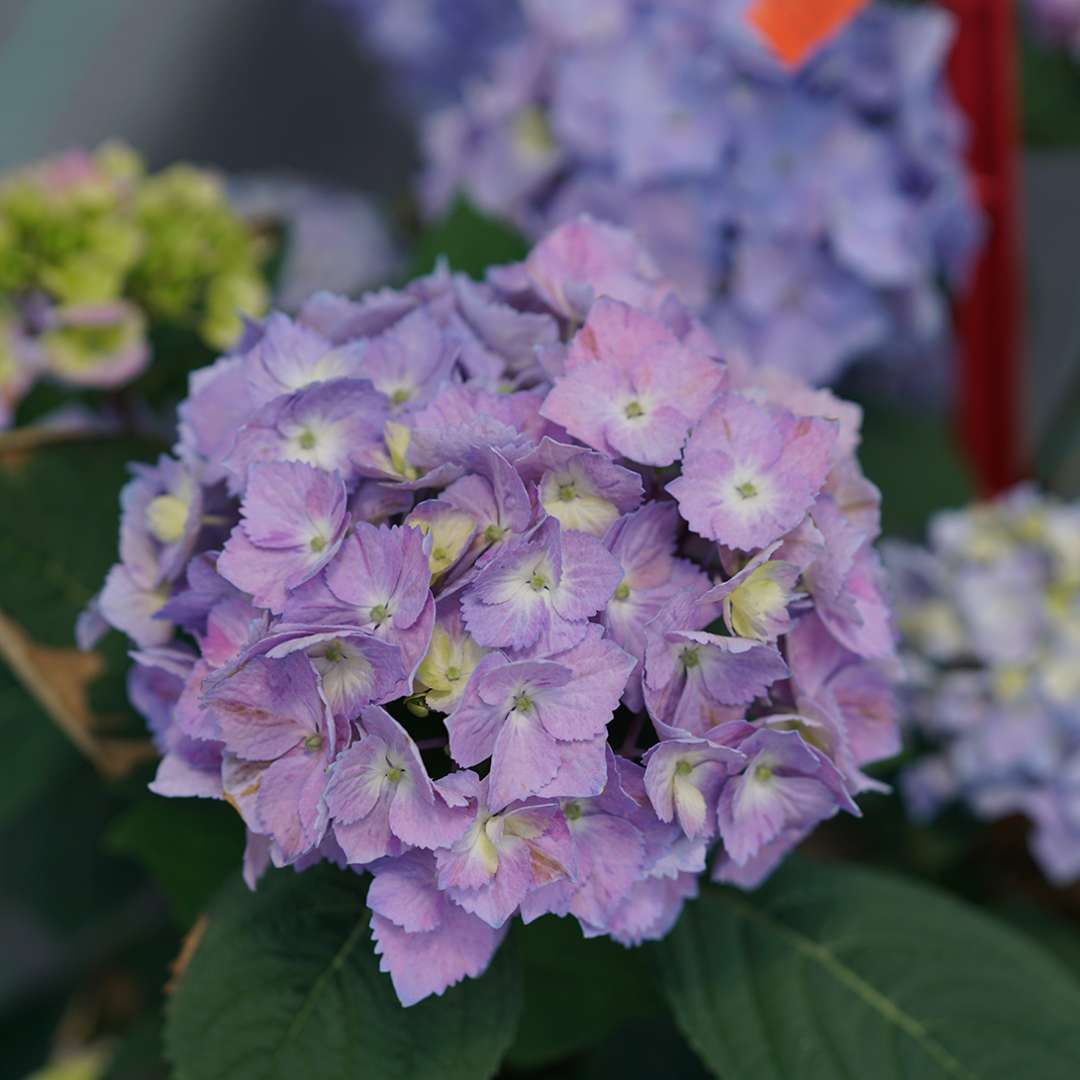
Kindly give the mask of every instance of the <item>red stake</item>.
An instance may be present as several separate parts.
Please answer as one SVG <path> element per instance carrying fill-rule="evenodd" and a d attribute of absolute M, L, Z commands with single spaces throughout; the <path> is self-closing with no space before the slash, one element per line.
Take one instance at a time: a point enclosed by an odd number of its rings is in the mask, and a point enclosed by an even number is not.
<path fill-rule="evenodd" d="M 942 0 L 956 17 L 958 26 L 949 65 L 954 94 L 970 121 L 969 161 L 988 226 L 985 244 L 967 289 L 955 304 L 959 351 L 958 422 L 960 439 L 975 469 L 982 494 L 993 495 L 1016 481 L 1024 472 L 1019 437 L 1021 317 L 1018 175 L 1019 136 L 1015 14 L 1013 0 Z"/>

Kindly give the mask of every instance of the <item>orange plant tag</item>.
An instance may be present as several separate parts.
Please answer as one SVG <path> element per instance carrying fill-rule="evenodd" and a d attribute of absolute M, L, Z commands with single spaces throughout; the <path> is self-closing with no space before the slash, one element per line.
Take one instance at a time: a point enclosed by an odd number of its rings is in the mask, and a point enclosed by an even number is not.
<path fill-rule="evenodd" d="M 783 63 L 791 67 L 799 66 L 811 53 L 845 25 L 866 4 L 868 0 L 755 0 L 747 14 L 747 19 L 762 35 Z"/>

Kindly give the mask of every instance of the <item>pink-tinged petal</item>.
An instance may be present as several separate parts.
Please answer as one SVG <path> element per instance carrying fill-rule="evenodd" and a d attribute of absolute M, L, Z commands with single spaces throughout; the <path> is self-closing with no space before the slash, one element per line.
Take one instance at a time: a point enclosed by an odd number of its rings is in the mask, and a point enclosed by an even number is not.
<path fill-rule="evenodd" d="M 244 530 L 251 542 L 261 548 L 288 549 L 307 544 L 311 536 L 313 526 L 321 526 L 326 522 L 335 534 L 343 522 L 346 506 L 345 488 L 341 478 L 297 462 L 257 464 L 250 469 L 249 481 L 241 509 L 244 516 Z"/>
<path fill-rule="evenodd" d="M 140 648 L 146 648 L 166 644 L 173 636 L 173 626 L 163 618 L 156 618 L 166 601 L 167 589 L 157 586 L 145 587 L 139 584 L 123 564 L 117 564 L 110 571 L 98 600 L 98 610 L 108 624 L 128 634 Z"/>
<path fill-rule="evenodd" d="M 392 833 L 389 822 L 389 809 L 392 793 L 384 788 L 375 807 L 364 817 L 352 823 L 333 822 L 333 833 L 349 865 L 365 865 L 389 855 L 397 855 L 401 850 L 401 844 Z"/>
<path fill-rule="evenodd" d="M 819 603 L 817 609 L 822 621 L 839 641 L 854 653 L 870 659 L 883 659 L 893 656 L 895 648 L 895 634 L 890 610 L 880 585 L 881 571 L 879 559 L 873 548 L 868 545 L 861 549 L 845 582 L 843 591 L 834 602 Z"/>
<path fill-rule="evenodd" d="M 546 631 L 550 623 L 550 614 L 544 596 L 517 575 L 512 578 L 508 575 L 498 581 L 500 602 L 492 604 L 485 603 L 478 591 L 471 591 L 462 599 L 462 613 L 467 629 L 479 645 L 494 648 L 524 649 L 534 644 Z"/>
<path fill-rule="evenodd" d="M 606 734 L 593 739 L 575 742 L 559 742 L 555 744 L 558 757 L 558 770 L 552 780 L 536 791 L 536 795 L 543 798 L 590 797 L 599 795 L 603 791 L 607 776 L 606 752 L 607 748 Z"/>
<path fill-rule="evenodd" d="M 179 753 L 171 752 L 165 754 L 159 764 L 153 781 L 147 786 L 156 794 L 168 797 L 194 797 L 219 799 L 223 797 L 220 763 L 216 769 L 201 768 Z"/>
<path fill-rule="evenodd" d="M 712 700 L 724 705 L 740 705 L 749 704 L 774 682 L 787 676 L 789 669 L 774 646 L 744 639 L 723 637 L 698 631 L 687 631 L 671 635 L 691 647 L 698 645 L 704 646 L 697 650 L 698 666 L 705 691 Z"/>
<path fill-rule="evenodd" d="M 622 577 L 622 573 L 618 563 L 599 539 L 579 532 L 569 531 L 561 536 L 562 561 L 561 574 L 552 595 L 552 604 L 559 615 L 565 620 L 583 620 L 591 617 L 601 610 L 612 596 Z"/>
<path fill-rule="evenodd" d="M 257 658 L 218 683 L 207 695 L 206 703 L 218 721 L 222 739 L 230 750 L 240 756 L 252 761 L 270 761 L 286 753 L 309 737 L 324 739 L 330 725 L 325 704 L 319 695 L 316 677 L 305 657 L 294 655 L 278 662 Z"/>
<path fill-rule="evenodd" d="M 326 783 L 326 758 L 322 750 L 312 751 L 299 748 L 269 765 L 263 772 L 257 797 L 257 817 L 262 831 L 270 834 L 289 863 L 319 844 L 325 831 L 327 818 L 323 796 Z"/>
<path fill-rule="evenodd" d="M 756 404 L 736 393 L 720 396 L 695 428 L 685 450 L 682 475 L 666 488 L 676 497 L 682 515 L 698 534 L 744 551 L 764 547 L 798 525 L 825 483 L 836 438 L 836 424 L 814 417 L 797 417 L 781 408 Z"/>
<path fill-rule="evenodd" d="M 332 765 L 326 795 L 328 811 L 336 824 L 350 825 L 372 814 L 388 786 L 385 742 L 376 736 L 368 736 L 349 747 L 338 756 Z"/>
<path fill-rule="evenodd" d="M 611 915 L 607 930 L 615 940 L 626 946 L 636 946 L 647 940 L 663 938 L 676 923 L 685 900 L 698 895 L 697 874 L 684 872 L 671 877 L 649 877 L 634 884 L 623 901 Z"/>
<path fill-rule="evenodd" d="M 403 781 L 394 796 L 390 809 L 390 826 L 395 836 L 405 843 L 419 848 L 432 849 L 449 847 L 459 841 L 470 826 L 473 816 L 471 809 L 464 807 L 450 807 L 438 796 L 430 803 L 421 795 L 418 787 Z"/>
<path fill-rule="evenodd" d="M 486 676 L 497 672 L 509 664 L 502 653 L 490 653 L 482 659 L 475 669 L 459 704 L 446 720 L 451 756 L 460 765 L 473 765 L 485 760 L 491 755 L 496 737 L 505 719 L 509 707 L 508 703 L 498 702 L 494 705 L 484 701 L 480 694 L 480 687 Z"/>
<path fill-rule="evenodd" d="M 783 830 L 776 837 L 759 848 L 755 854 L 741 863 L 735 861 L 727 850 L 721 849 L 714 862 L 711 878 L 715 882 L 732 885 L 747 890 L 755 889 L 767 878 L 789 852 L 793 850 L 813 830 L 813 825 Z"/>
<path fill-rule="evenodd" d="M 270 855 L 271 843 L 270 839 L 249 829 L 247 833 L 243 858 L 243 879 L 249 890 L 254 891 L 261 876 L 271 866 L 271 859 Z"/>
<path fill-rule="evenodd" d="M 624 456 L 639 463 L 663 466 L 676 461 L 689 430 L 724 384 L 723 368 L 712 359 L 678 340 L 669 328 L 653 316 L 603 296 L 592 306 L 587 321 L 575 337 L 567 353 L 565 373 L 558 377 L 541 410 L 541 414 L 565 427 L 572 435 L 610 456 Z"/>
<path fill-rule="evenodd" d="M 491 809 L 497 811 L 514 801 L 520 800 L 536 793 L 554 778 L 559 770 L 560 758 L 555 740 L 544 731 L 534 712 L 526 713 L 514 711 L 507 716 L 496 737 L 493 749 L 489 779 L 488 801 Z"/>
<path fill-rule="evenodd" d="M 440 927 L 427 932 L 408 933 L 377 913 L 372 915 L 371 924 L 376 953 L 380 958 L 380 970 L 389 974 L 399 1000 L 406 1008 L 432 995 L 438 995 L 467 977 L 477 977 L 485 972 L 505 932 L 493 929 L 481 920 L 449 905 Z"/>
<path fill-rule="evenodd" d="M 550 735 L 562 740 L 590 739 L 604 732 L 617 706 L 635 660 L 612 642 L 601 636 L 601 627 L 590 624 L 588 634 L 582 642 L 555 658 L 558 664 L 570 670 L 572 677 L 566 679 L 561 686 L 539 691 L 535 697 L 535 706 L 541 722 Z"/>
<path fill-rule="evenodd" d="M 429 855 L 418 852 L 408 852 L 399 857 L 381 861 L 372 867 L 373 879 L 366 898 L 367 905 L 374 912 L 410 934 L 433 930 L 442 924 L 447 903 L 436 887 L 434 860 Z"/>
<path fill-rule="evenodd" d="M 623 901 L 633 885 L 641 876 L 645 846 L 641 831 L 630 822 L 613 814 L 584 814 L 569 826 L 574 844 L 579 875 L 585 881 L 570 901 L 570 911 L 578 918 L 595 926 L 603 926 L 614 908 Z"/>

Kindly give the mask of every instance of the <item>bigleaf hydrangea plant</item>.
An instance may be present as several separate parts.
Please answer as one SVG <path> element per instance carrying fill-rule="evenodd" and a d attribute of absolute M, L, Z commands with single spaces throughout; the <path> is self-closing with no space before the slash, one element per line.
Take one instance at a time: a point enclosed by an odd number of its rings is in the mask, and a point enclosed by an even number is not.
<path fill-rule="evenodd" d="M 192 375 L 174 454 L 135 469 L 123 496 L 119 560 L 78 630 L 87 647 L 109 624 L 129 635 L 135 652 L 129 690 L 163 754 L 152 788 L 161 795 L 226 799 L 249 830 L 244 871 L 251 887 L 269 865 L 304 869 L 324 859 L 373 876 L 368 896 L 375 946 L 402 1002 L 410 1004 L 484 970 L 514 917 L 573 916 L 584 931 L 631 945 L 666 934 L 703 875 L 751 888 L 826 817 L 859 812 L 854 797 L 874 785 L 862 766 L 896 751 L 897 733 L 887 675 L 894 643 L 875 550 L 880 496 L 856 463 L 860 410 L 777 371 L 727 361 L 630 233 L 582 217 L 548 235 L 521 264 L 496 268 L 480 283 L 442 268 L 398 291 L 382 290 L 356 301 L 316 294 L 294 319 L 272 313 L 213 365 Z"/>

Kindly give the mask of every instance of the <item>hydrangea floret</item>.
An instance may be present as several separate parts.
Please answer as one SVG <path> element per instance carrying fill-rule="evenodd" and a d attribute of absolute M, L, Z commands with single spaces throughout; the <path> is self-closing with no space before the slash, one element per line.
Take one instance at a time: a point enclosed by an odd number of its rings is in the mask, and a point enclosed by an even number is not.
<path fill-rule="evenodd" d="M 1080 673 L 1076 661 L 1080 644 L 1080 505 L 1062 502 L 1025 485 L 991 502 L 941 514 L 932 521 L 927 548 L 891 542 L 885 551 L 902 635 L 914 734 L 927 751 L 905 770 L 901 786 L 913 818 L 927 822 L 950 803 L 959 803 L 984 821 L 1020 813 L 1031 820 L 1030 849 L 1046 877 L 1060 885 L 1080 878 Z"/>
<path fill-rule="evenodd" d="M 872 784 L 861 767 L 897 748 L 887 669 L 893 645 L 874 549 L 879 494 L 858 470 L 858 409 L 783 374 L 727 361 L 628 233 L 583 217 L 552 233 L 521 264 L 494 269 L 483 283 L 441 268 L 398 291 L 382 290 L 355 301 L 319 293 L 293 318 L 272 314 L 211 366 L 192 375 L 174 455 L 136 469 L 122 499 L 121 558 L 78 628 L 85 647 L 110 625 L 132 638 L 131 699 L 145 715 L 163 757 L 152 789 L 163 795 L 227 799 L 248 827 L 245 874 L 252 888 L 265 868 L 331 862 L 374 877 L 368 895 L 375 946 L 402 1002 L 410 1004 L 484 970 L 515 914 L 528 922 L 550 912 L 630 946 L 666 934 L 708 866 L 714 879 L 752 888 L 824 818 L 859 811 L 853 797 Z"/>

